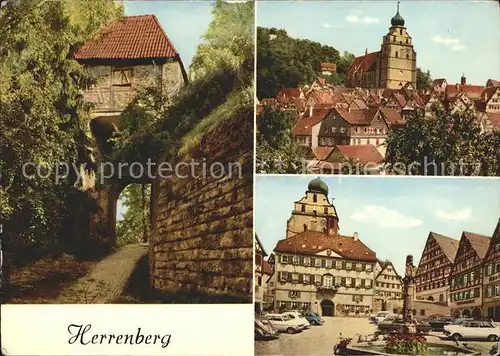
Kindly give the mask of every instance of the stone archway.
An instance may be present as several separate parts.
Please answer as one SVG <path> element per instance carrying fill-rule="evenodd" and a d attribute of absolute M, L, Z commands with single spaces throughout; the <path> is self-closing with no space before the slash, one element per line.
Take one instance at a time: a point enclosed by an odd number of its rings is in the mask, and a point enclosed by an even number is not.
<path fill-rule="evenodd" d="M 433 296 L 430 296 L 426 299 L 429 301 L 434 301 L 434 300 Z"/>
<path fill-rule="evenodd" d="M 455 318 L 459 318 L 461 314 L 459 310 L 457 310 L 453 312 L 453 317 Z"/>
<path fill-rule="evenodd" d="M 477 307 L 472 310 L 472 317 L 476 320 L 480 320 L 482 316 L 482 314 L 480 308 Z"/>
<path fill-rule="evenodd" d="M 327 300 L 322 300 L 320 304 L 321 306 L 322 316 L 334 316 L 335 314 L 335 305 L 333 301 L 329 300 L 325 299 Z"/>
<path fill-rule="evenodd" d="M 469 309 L 465 309 L 463 310 L 462 311 L 462 317 L 468 318 L 471 317 L 471 313 Z"/>

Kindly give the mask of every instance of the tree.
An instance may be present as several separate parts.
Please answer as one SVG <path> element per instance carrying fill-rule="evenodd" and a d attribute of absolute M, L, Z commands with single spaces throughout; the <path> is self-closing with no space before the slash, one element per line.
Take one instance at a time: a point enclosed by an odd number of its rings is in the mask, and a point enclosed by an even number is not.
<path fill-rule="evenodd" d="M 117 222 L 117 240 L 118 244 L 125 244 L 141 242 L 146 242 L 149 238 L 149 231 L 150 211 L 149 204 L 151 192 L 150 185 L 142 184 L 131 184 L 125 188 L 120 197 L 123 207 L 126 209 L 123 215 L 123 218 Z"/>
<path fill-rule="evenodd" d="M 416 83 L 417 89 L 422 90 L 427 90 L 431 88 L 432 86 L 432 80 L 431 75 L 429 69 L 425 72 L 422 71 L 421 68 L 417 67 L 416 72 L 417 70 L 416 77 Z"/>
<path fill-rule="evenodd" d="M 259 133 L 257 137 L 256 167 L 256 171 L 260 173 L 305 173 L 307 169 L 304 158 L 307 150 L 297 144 L 291 137 L 291 129 L 293 125 L 293 116 L 289 113 L 277 110 L 269 107 L 265 107 L 263 112 L 257 118 L 257 124 Z"/>
<path fill-rule="evenodd" d="M 403 128 L 390 131 L 386 142 L 387 148 L 385 161 L 388 171 L 394 174 L 425 175 L 462 175 L 466 176 L 479 175 L 495 176 L 500 174 L 499 133 L 483 133 L 475 118 L 474 112 L 470 111 L 451 113 L 441 108 L 434 108 L 435 118 L 428 118 L 421 110 L 409 117 Z"/>
<path fill-rule="evenodd" d="M 272 29 L 257 27 L 257 95 L 259 99 L 272 97 L 276 96 L 280 88 L 291 87 L 296 87 L 300 85 L 310 84 L 319 74 L 320 62 L 333 62 L 340 66 L 340 75 L 343 75 L 344 71 L 350 64 L 348 55 L 345 59 L 341 59 L 338 50 L 330 46 L 322 45 L 320 43 L 304 39 L 295 39 L 288 36 L 285 30 Z"/>
<path fill-rule="evenodd" d="M 0 27 L 2 42 L 0 49 L 1 78 L 0 83 L 0 172 L 0 220 L 4 222 L 5 249 L 23 258 L 27 258 L 63 246 L 74 247 L 75 234 L 84 232 L 74 230 L 77 225 L 75 215 L 84 212 L 93 205 L 93 201 L 88 195 L 77 190 L 74 186 L 74 174 L 56 183 L 54 170 L 59 167 L 58 162 L 81 164 L 90 161 L 86 131 L 89 115 L 89 107 L 84 103 L 81 92 L 93 83 L 93 79 L 72 57 L 73 52 L 98 28 L 122 13 L 122 8 L 107 0 L 85 1 L 50 1 L 26 0 L 8 2 L 1 8 Z M 31 163 L 46 168 L 49 177 L 32 176 L 33 171 L 22 174 L 24 163 Z"/>

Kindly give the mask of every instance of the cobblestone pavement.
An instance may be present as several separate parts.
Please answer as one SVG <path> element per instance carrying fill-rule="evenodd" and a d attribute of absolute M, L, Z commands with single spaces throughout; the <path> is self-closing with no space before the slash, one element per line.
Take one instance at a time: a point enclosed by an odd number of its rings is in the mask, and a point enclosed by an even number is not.
<path fill-rule="evenodd" d="M 80 279 L 75 283 L 62 291 L 56 300 L 56 303 L 66 303 L 89 304 L 109 303 L 120 296 L 133 272 L 139 260 L 147 253 L 148 245 L 143 243 L 127 245 L 123 247 L 115 253 L 107 257 L 101 261 L 84 277 Z"/>
<path fill-rule="evenodd" d="M 325 355 L 333 355 L 333 348 L 337 341 L 341 332 L 343 337 L 353 338 L 357 334 L 373 334 L 376 330 L 376 325 L 370 323 L 367 318 L 324 317 L 325 321 L 324 325 L 320 326 L 313 326 L 309 329 L 305 330 L 300 333 L 292 335 L 281 333 L 279 339 L 268 341 L 255 341 L 255 355 L 316 355 L 320 356 Z M 464 341 L 468 347 L 487 355 L 494 343 L 490 342 L 472 341 Z M 454 345 L 454 341 L 444 340 L 444 334 L 439 332 L 433 332 L 425 338 L 429 341 Z"/>
<path fill-rule="evenodd" d="M 322 317 L 326 322 L 321 326 L 314 326 L 297 334 L 280 334 L 279 339 L 268 341 L 255 341 L 255 355 L 262 355 L 333 355 L 333 348 L 339 337 L 339 333 L 342 333 L 342 337 L 353 337 L 357 334 L 371 334 L 376 330 L 376 326 L 370 323 L 367 318 Z"/>

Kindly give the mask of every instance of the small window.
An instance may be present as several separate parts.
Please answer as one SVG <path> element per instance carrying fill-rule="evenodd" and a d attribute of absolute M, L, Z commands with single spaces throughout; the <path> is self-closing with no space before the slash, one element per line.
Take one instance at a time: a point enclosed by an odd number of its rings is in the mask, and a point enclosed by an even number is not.
<path fill-rule="evenodd" d="M 315 193 L 313 196 L 313 202 L 316 203 L 317 201 L 317 196 Z"/>
<path fill-rule="evenodd" d="M 305 212 L 305 204 L 302 204 L 301 207 L 301 212 Z"/>
<path fill-rule="evenodd" d="M 409 59 L 409 54 L 406 54 L 406 59 Z"/>
<path fill-rule="evenodd" d="M 395 58 L 398 58 L 398 51 L 396 51 L 395 54 Z"/>
<path fill-rule="evenodd" d="M 399 33 L 400 31 L 400 35 L 402 35 L 402 28 L 400 28 Z"/>

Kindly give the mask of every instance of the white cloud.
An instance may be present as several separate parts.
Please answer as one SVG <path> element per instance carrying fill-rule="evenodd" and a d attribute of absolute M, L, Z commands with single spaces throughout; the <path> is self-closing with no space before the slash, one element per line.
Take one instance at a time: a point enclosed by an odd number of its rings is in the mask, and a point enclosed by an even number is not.
<path fill-rule="evenodd" d="M 350 15 L 346 17 L 345 20 L 350 23 L 359 23 L 368 24 L 379 23 L 379 19 L 374 17 L 366 16 L 365 16 L 361 18 L 355 15 Z"/>
<path fill-rule="evenodd" d="M 468 220 L 471 218 L 472 214 L 472 209 L 468 207 L 459 210 L 451 211 L 446 211 L 442 209 L 438 209 L 434 211 L 434 215 L 440 219 L 442 220 L 453 221 L 463 221 Z"/>
<path fill-rule="evenodd" d="M 434 35 L 432 38 L 433 41 L 437 43 L 442 44 L 447 47 L 451 49 L 453 51 L 458 51 L 462 50 L 466 48 L 465 45 L 464 45 L 460 43 L 460 39 L 451 37 L 443 37 L 439 35 Z"/>
<path fill-rule="evenodd" d="M 322 27 L 329 29 L 330 28 L 340 28 L 341 26 L 337 24 L 338 25 L 333 25 L 328 23 L 324 23 L 323 22 Z"/>
<path fill-rule="evenodd" d="M 384 227 L 408 228 L 420 225 L 424 222 L 418 219 L 406 216 L 395 210 L 390 209 L 383 206 L 373 205 L 367 205 L 349 217 L 353 220 L 368 223 L 372 223 Z"/>

